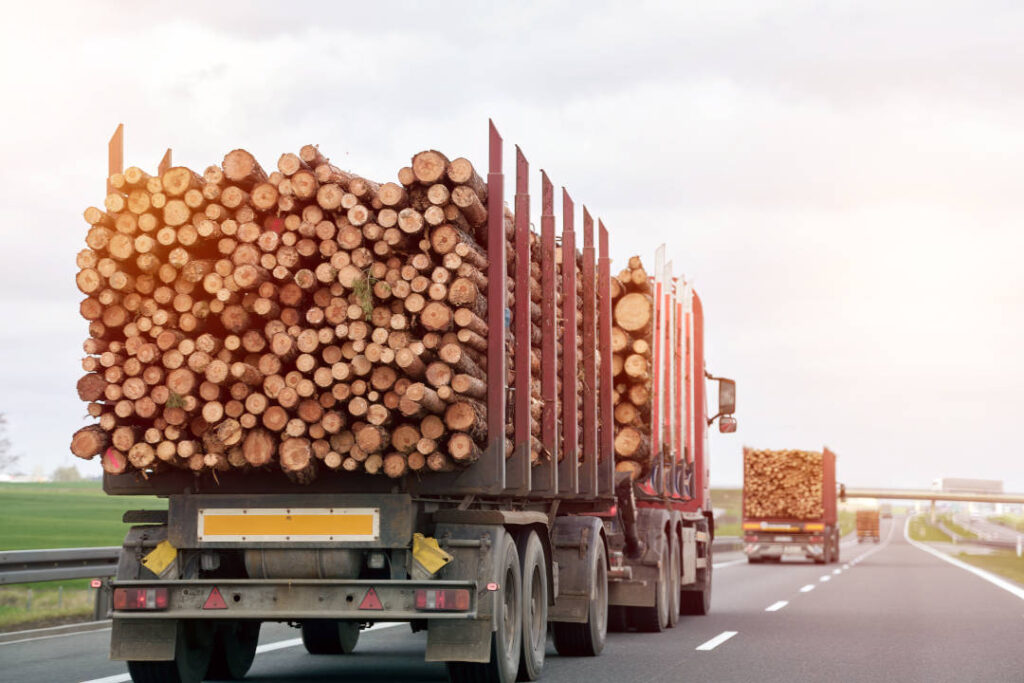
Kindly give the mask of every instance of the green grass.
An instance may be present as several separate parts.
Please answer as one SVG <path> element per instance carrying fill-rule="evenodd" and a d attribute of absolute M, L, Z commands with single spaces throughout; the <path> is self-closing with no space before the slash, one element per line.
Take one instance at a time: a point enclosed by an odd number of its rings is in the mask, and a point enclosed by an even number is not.
<path fill-rule="evenodd" d="M 93 615 L 95 596 L 93 590 L 88 588 L 87 580 L 73 582 L 57 582 L 42 584 L 25 584 L 0 587 L 0 631 L 10 631 L 68 622 L 87 620 Z M 78 587 L 68 588 L 68 584 Z"/>
<path fill-rule="evenodd" d="M 0 550 L 10 550 L 121 545 L 128 526 L 121 522 L 123 513 L 130 509 L 166 509 L 166 501 L 150 496 L 106 496 L 99 482 L 71 482 L 67 483 L 0 483 Z"/>
<path fill-rule="evenodd" d="M 850 510 L 840 510 L 838 514 L 840 530 L 840 535 L 845 536 L 852 533 L 856 530 L 856 515 L 854 511 Z"/>
<path fill-rule="evenodd" d="M 989 521 L 995 522 L 1011 528 L 1019 532 L 1024 533 L 1024 516 L 1012 515 L 1002 515 L 998 516 L 993 516 L 989 517 Z"/>
<path fill-rule="evenodd" d="M 955 523 L 952 519 L 952 515 L 947 513 L 941 516 L 941 520 L 945 527 L 960 537 L 968 539 L 974 539 L 978 538 L 977 534 Z"/>
<path fill-rule="evenodd" d="M 909 525 L 909 534 L 911 538 L 918 541 L 935 542 L 952 542 L 952 538 L 938 528 L 928 523 L 924 518 L 919 516 L 912 519 Z"/>
<path fill-rule="evenodd" d="M 711 500 L 713 508 L 725 510 L 715 518 L 715 536 L 741 536 L 742 489 L 711 489 Z"/>
<path fill-rule="evenodd" d="M 968 563 L 1024 585 L 1024 557 L 1017 558 L 1015 551 L 1005 550 L 1001 550 L 986 554 L 970 554 L 961 552 L 958 558 Z"/>

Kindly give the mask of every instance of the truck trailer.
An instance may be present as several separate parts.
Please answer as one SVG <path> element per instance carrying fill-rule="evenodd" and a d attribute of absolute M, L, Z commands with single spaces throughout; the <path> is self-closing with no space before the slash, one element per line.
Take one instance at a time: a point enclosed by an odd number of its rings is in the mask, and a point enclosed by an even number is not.
<path fill-rule="evenodd" d="M 707 429 L 718 418 L 720 432 L 735 431 L 733 381 L 710 376 L 704 368 L 704 309 L 693 287 L 673 277 L 661 257 L 654 272 L 653 408 L 648 416 L 653 464 L 641 479 L 616 471 L 614 454 L 609 232 L 585 212 L 580 243 L 570 197 L 564 192 L 562 230 L 557 235 L 552 184 L 542 176 L 540 242 L 531 244 L 529 166 L 517 148 L 514 252 L 519 264 L 530 264 L 530 248 L 541 250 L 543 296 L 539 321 L 545 341 L 538 368 L 522 361 L 508 374 L 504 335 L 491 333 L 486 350 L 486 449 L 465 469 L 387 476 L 329 470 L 307 484 L 268 470 L 193 472 L 181 468 L 104 474 L 106 494 L 159 496 L 168 500 L 167 510 L 130 510 L 123 517 L 130 526 L 111 584 L 111 659 L 126 661 L 134 681 L 197 681 L 206 678 L 243 679 L 253 661 L 261 622 L 285 622 L 298 626 L 309 653 L 342 655 L 356 648 L 360 630 L 375 623 L 403 621 L 426 633 L 426 661 L 446 662 L 451 681 L 531 681 L 541 676 L 549 627 L 561 656 L 596 656 L 604 647 L 611 611 L 615 624 L 653 633 L 674 626 L 681 615 L 705 615 L 711 608 L 713 519 L 709 488 Z M 498 331 L 511 319 L 517 340 L 530 340 L 530 283 L 499 268 L 487 272 L 487 320 Z M 503 141 L 491 123 L 486 184 L 490 262 L 505 263 Z M 569 296 L 562 311 L 558 292 L 579 291 L 583 299 L 581 368 L 570 353 L 559 364 L 556 342 L 559 320 L 577 315 Z M 537 439 L 530 434 L 530 383 L 540 381 L 544 398 L 540 444 L 547 457 L 531 462 Z M 556 279 L 555 246 L 572 255 L 581 242 L 582 284 L 576 285 L 572 268 Z M 572 419 L 557 420 L 559 373 L 566 387 L 575 386 L 578 374 L 592 391 L 562 393 Z M 827 529 L 802 528 L 818 546 L 834 527 L 834 495 Z M 707 386 L 718 382 L 719 406 L 713 417 L 706 410 Z M 575 348 L 577 325 L 567 323 L 562 343 Z M 504 295 L 515 289 L 514 316 L 505 308 Z M 121 155 L 112 151 L 110 174 L 120 173 Z M 530 349 L 516 346 L 518 358 L 529 357 Z"/>
<path fill-rule="evenodd" d="M 744 450 L 743 531 L 744 547 L 749 563 L 778 562 L 784 557 L 804 557 L 820 564 L 839 562 L 840 535 L 837 517 L 837 491 L 835 473 L 836 455 L 825 447 L 821 453 L 800 451 L 766 451 Z M 758 472 L 759 459 L 763 461 L 764 470 Z"/>
<path fill-rule="evenodd" d="M 878 509 L 862 509 L 856 511 L 856 530 L 858 543 L 872 540 L 876 543 L 880 542 L 880 514 Z"/>

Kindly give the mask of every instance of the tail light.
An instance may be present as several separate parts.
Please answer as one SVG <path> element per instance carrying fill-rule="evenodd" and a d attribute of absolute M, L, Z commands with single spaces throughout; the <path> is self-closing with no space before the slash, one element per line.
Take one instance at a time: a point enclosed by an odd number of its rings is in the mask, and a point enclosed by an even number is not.
<path fill-rule="evenodd" d="M 819 543 L 823 542 L 823 537 L 821 536 L 811 536 L 810 538 L 810 542 L 813 543 Z"/>
<path fill-rule="evenodd" d="M 168 608 L 168 588 L 116 588 L 113 593 L 113 599 L 114 609 L 127 611 L 142 610 L 162 610 Z"/>
<path fill-rule="evenodd" d="M 745 536 L 744 537 L 744 541 L 749 543 L 758 541 L 758 537 L 755 535 L 747 535 Z"/>
<path fill-rule="evenodd" d="M 417 589 L 415 597 L 415 606 L 417 610 L 428 611 L 469 611 L 470 599 L 469 589 Z"/>

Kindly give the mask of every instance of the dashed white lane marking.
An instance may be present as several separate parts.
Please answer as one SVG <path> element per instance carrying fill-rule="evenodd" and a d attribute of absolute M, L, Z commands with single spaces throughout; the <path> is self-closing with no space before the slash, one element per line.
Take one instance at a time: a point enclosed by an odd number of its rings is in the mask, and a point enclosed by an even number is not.
<path fill-rule="evenodd" d="M 850 564 L 848 563 L 847 563 L 843 565 L 843 569 L 846 570 L 850 568 Z"/>
<path fill-rule="evenodd" d="M 772 612 L 780 610 L 788 604 L 788 601 L 782 600 L 774 603 L 765 609 L 766 612 Z"/>
<path fill-rule="evenodd" d="M 258 646 L 256 650 L 256 654 L 261 654 L 298 646 L 302 644 L 302 638 L 295 638 L 286 640 L 273 642 Z M 93 679 L 82 683 L 123 683 L 131 681 L 130 674 L 120 674 L 97 679 Z M 406 622 L 385 622 L 374 625 L 362 630 L 364 631 L 383 630 L 381 629 L 391 628 L 403 625 Z"/>
<path fill-rule="evenodd" d="M 695 648 L 698 651 L 709 651 L 714 649 L 739 633 L 734 631 L 725 631 L 720 634 L 700 645 Z"/>
<path fill-rule="evenodd" d="M 806 593 L 811 591 L 815 588 L 815 584 L 808 584 L 804 586 L 800 589 L 801 594 L 802 593 Z"/>
<path fill-rule="evenodd" d="M 821 577 L 820 577 L 819 581 L 822 582 L 827 582 L 831 580 L 831 575 L 825 575 Z"/>
<path fill-rule="evenodd" d="M 713 563 L 713 568 L 718 569 L 732 566 L 740 564 L 745 564 L 749 561 L 745 558 L 741 559 L 729 561 L 718 563 Z"/>
<path fill-rule="evenodd" d="M 912 517 L 908 516 L 904 529 L 905 540 L 912 545 L 945 561 L 967 571 L 1024 600 L 1024 589 L 1014 585 L 1007 581 L 991 573 L 961 561 L 918 541 L 911 539 L 909 535 L 909 524 Z"/>
<path fill-rule="evenodd" d="M 832 573 L 833 575 L 837 575 L 841 574 L 842 570 L 838 568 L 836 569 L 834 569 Z"/>

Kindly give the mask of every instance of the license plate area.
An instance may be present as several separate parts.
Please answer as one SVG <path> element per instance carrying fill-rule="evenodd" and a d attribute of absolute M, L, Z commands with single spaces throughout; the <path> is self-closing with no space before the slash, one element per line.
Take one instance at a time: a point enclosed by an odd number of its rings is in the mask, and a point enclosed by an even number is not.
<path fill-rule="evenodd" d="M 792 542 L 793 540 L 792 536 L 784 535 L 777 535 L 773 537 L 775 542 L 785 543 Z"/>
<path fill-rule="evenodd" d="M 355 542 L 375 542 L 380 540 L 380 507 L 314 508 L 254 508 L 200 507 L 197 512 L 197 541 L 201 544 L 246 543 Z"/>

